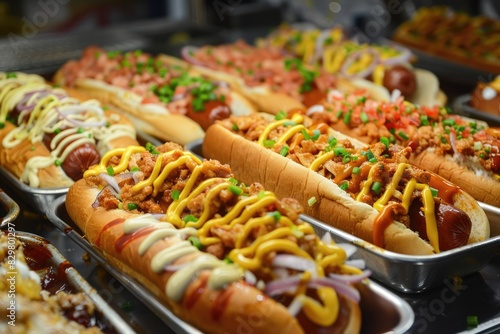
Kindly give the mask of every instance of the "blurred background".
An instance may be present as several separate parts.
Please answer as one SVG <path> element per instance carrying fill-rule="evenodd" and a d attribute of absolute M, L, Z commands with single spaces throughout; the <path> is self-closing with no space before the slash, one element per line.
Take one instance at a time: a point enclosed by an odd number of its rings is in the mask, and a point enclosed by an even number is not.
<path fill-rule="evenodd" d="M 323 28 L 341 25 L 352 35 L 368 40 L 383 40 L 389 36 L 395 27 L 408 18 L 421 6 L 448 5 L 456 10 L 466 12 L 472 15 L 484 15 L 499 19 L 500 1 L 492 0 L 444 0 L 440 1 L 426 0 L 270 0 L 120 0 L 28 0 L 0 1 L 0 70 L 7 71 L 17 70 L 42 74 L 48 77 L 67 60 L 78 57 L 87 45 L 98 45 L 106 49 L 123 50 L 140 49 L 153 53 L 167 53 L 178 57 L 181 47 L 188 44 L 197 45 L 231 42 L 240 38 L 252 42 L 258 37 L 266 35 L 283 22 L 305 22 Z M 417 65 L 434 71 L 444 82 L 448 82 L 451 96 L 470 90 L 480 76 L 489 74 L 466 71 L 457 76 L 456 68 L 444 69 L 440 65 L 427 62 L 419 57 Z"/>

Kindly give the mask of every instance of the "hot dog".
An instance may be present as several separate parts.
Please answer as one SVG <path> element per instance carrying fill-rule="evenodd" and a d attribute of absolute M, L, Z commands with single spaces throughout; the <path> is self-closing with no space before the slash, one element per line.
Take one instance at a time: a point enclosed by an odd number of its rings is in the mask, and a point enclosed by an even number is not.
<path fill-rule="evenodd" d="M 439 83 L 437 77 L 428 71 L 414 68 L 412 64 L 412 53 L 406 48 L 393 45 L 383 45 L 363 43 L 347 39 L 345 32 L 339 27 L 324 30 L 314 29 L 305 30 L 289 25 L 281 25 L 267 37 L 257 41 L 260 46 L 278 48 L 299 57 L 305 62 L 312 65 L 320 65 L 326 72 L 337 74 L 358 83 L 362 79 L 366 79 L 376 84 L 381 90 L 386 89 L 385 96 L 389 96 L 396 89 L 410 101 L 420 105 L 433 105 L 437 103 L 443 106 L 446 102 L 446 96 L 439 89 Z"/>
<path fill-rule="evenodd" d="M 244 115 L 255 112 L 255 107 L 238 93 L 233 90 L 224 82 L 208 80 L 197 74 L 190 71 L 189 65 L 176 58 L 164 56 L 156 58 L 139 50 L 125 53 L 114 51 L 107 52 L 97 47 L 89 47 L 84 51 L 81 59 L 67 62 L 54 76 L 54 81 L 63 85 L 71 87 L 90 97 L 97 98 L 122 110 L 135 121 L 138 128 L 162 140 L 170 140 L 184 144 L 203 137 L 204 130 L 216 120 L 226 118 L 231 114 Z"/>
<path fill-rule="evenodd" d="M 434 254 L 485 239 L 489 236 L 489 224 L 484 212 L 467 193 L 436 175 L 416 167 L 408 162 L 411 149 L 380 143 L 370 146 L 360 145 L 332 129 L 325 123 L 312 123 L 310 119 L 295 113 L 290 119 L 269 120 L 259 115 L 248 117 L 232 117 L 209 128 L 203 143 L 203 155 L 233 165 L 235 175 L 244 182 L 249 179 L 255 179 L 281 196 L 286 193 L 297 199 L 305 208 L 306 213 L 388 250 L 408 254 Z"/>
<path fill-rule="evenodd" d="M 110 149 L 137 144 L 135 137 L 135 129 L 127 119 L 116 111 L 104 110 L 98 101 L 90 100 L 83 102 L 74 97 L 76 93 L 50 86 L 41 76 L 14 72 L 6 73 L 0 72 L 0 164 L 30 186 L 37 188 L 60 188 L 69 186 L 82 177 L 84 171 L 97 162 L 104 153 Z"/>
<path fill-rule="evenodd" d="M 230 82 L 238 91 L 256 104 L 259 111 L 275 114 L 281 110 L 310 106 L 324 99 L 328 91 L 335 88 L 347 91 L 354 91 L 361 88 L 368 91 L 374 96 L 379 96 L 380 92 L 373 84 L 367 82 L 357 85 L 337 77 L 320 69 L 315 68 L 306 64 L 298 58 L 285 56 L 279 49 L 254 47 L 242 41 L 238 41 L 234 43 L 215 46 L 204 46 L 200 48 L 190 47 L 185 47 L 182 53 L 184 60 L 192 64 L 195 69 L 207 76 L 215 79 Z M 388 96 L 382 94 L 381 99 L 388 99 Z"/>
<path fill-rule="evenodd" d="M 243 321 L 256 332 L 268 333 L 281 329 L 291 333 L 309 333 L 326 332 L 355 333 L 360 331 L 360 310 L 356 302 L 358 293 L 353 283 L 362 280 L 370 273 L 348 264 L 344 248 L 327 240 L 320 240 L 314 233 L 312 226 L 297 218 L 302 208 L 292 199 L 280 199 L 257 183 L 243 184 L 234 179 L 230 167 L 213 160 L 200 160 L 175 143 L 168 143 L 156 148 L 133 146 L 112 151 L 85 173 L 85 177 L 70 188 L 66 198 L 66 208 L 73 221 L 81 228 L 87 239 L 101 251 L 112 264 L 148 287 L 181 318 L 205 332 L 214 333 L 236 332 Z M 333 282 L 337 279 L 345 279 L 339 286 Z M 249 317 L 258 321 L 247 321 Z"/>
<path fill-rule="evenodd" d="M 450 114 L 447 108 L 436 106 L 417 106 L 407 102 L 401 97 L 392 102 L 377 102 L 363 94 L 345 94 L 338 92 L 332 92 L 325 103 L 309 109 L 306 113 L 319 122 L 326 122 L 335 129 L 367 143 L 376 143 L 383 137 L 394 143 L 412 148 L 410 162 L 436 173 L 456 184 L 477 199 L 495 206 L 500 206 L 500 133 L 497 129 L 488 127 L 486 123 L 457 115 Z"/>

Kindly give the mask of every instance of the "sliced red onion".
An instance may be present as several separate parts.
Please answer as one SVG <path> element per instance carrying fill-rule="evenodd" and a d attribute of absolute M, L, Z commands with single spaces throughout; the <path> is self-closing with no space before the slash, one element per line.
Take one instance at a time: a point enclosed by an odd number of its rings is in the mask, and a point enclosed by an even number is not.
<path fill-rule="evenodd" d="M 284 254 L 280 254 L 275 256 L 272 262 L 272 265 L 278 267 L 283 267 L 300 271 L 314 270 L 316 267 L 315 261 L 294 255 Z"/>
<path fill-rule="evenodd" d="M 361 274 L 355 275 L 351 275 L 333 274 L 329 274 L 329 277 L 343 282 L 347 282 L 352 283 L 359 282 L 367 278 L 371 275 L 371 271 L 369 270 L 364 270 Z"/>
<path fill-rule="evenodd" d="M 307 116 L 311 116 L 312 114 L 320 112 L 324 112 L 325 110 L 324 106 L 319 104 L 317 104 L 312 106 L 307 109 L 306 114 Z"/>
<path fill-rule="evenodd" d="M 343 93 L 338 90 L 334 89 L 333 89 L 329 91 L 327 95 L 327 101 L 331 103 L 333 103 L 335 99 L 343 99 L 344 97 Z"/>
<path fill-rule="evenodd" d="M 200 61 L 191 55 L 194 53 L 198 51 L 199 49 L 199 47 L 191 46 L 184 46 L 181 50 L 181 55 L 184 60 L 194 65 L 198 65 L 203 66 L 204 64 Z"/>
<path fill-rule="evenodd" d="M 99 177 L 103 180 L 114 189 L 117 194 L 120 192 L 120 188 L 117 181 L 114 177 L 109 175 L 105 173 L 101 173 L 100 172 Z"/>
<path fill-rule="evenodd" d="M 345 250 L 347 259 L 348 258 L 351 257 L 357 250 L 356 246 L 353 245 L 348 243 L 337 243 L 336 245 L 340 247 Z"/>
<path fill-rule="evenodd" d="M 351 286 L 345 283 L 334 278 L 328 277 L 317 277 L 319 278 L 314 278 L 309 282 L 308 287 L 314 288 L 325 287 L 330 287 L 334 289 L 337 293 L 342 295 L 347 298 L 355 302 L 359 302 L 360 298 L 360 294 L 358 290 Z"/>
<path fill-rule="evenodd" d="M 375 67 L 379 62 L 379 56 L 377 51 L 371 48 L 360 50 L 349 55 L 342 66 L 341 71 L 342 74 L 349 78 L 365 78 L 369 76 L 373 71 Z M 373 59 L 369 66 L 360 72 L 353 74 L 348 74 L 348 70 L 351 65 L 363 55 L 367 53 L 372 54 Z"/>
<path fill-rule="evenodd" d="M 394 57 L 383 60 L 381 60 L 381 64 L 388 66 L 393 66 L 398 64 L 402 64 L 409 63 L 411 58 L 412 54 L 410 50 L 401 46 L 391 45 L 390 46 L 391 48 L 396 49 L 401 52 L 400 53 L 400 54 Z"/>
<path fill-rule="evenodd" d="M 451 129 L 450 133 L 449 134 L 450 140 L 450 144 L 454 153 L 455 154 L 459 154 L 458 150 L 457 152 L 456 141 L 456 135 L 454 129 Z"/>
<path fill-rule="evenodd" d="M 118 193 L 108 184 L 102 189 L 101 190 L 97 195 L 95 200 L 92 205 L 93 208 L 97 208 L 99 205 L 99 199 L 98 199 L 100 196 L 105 190 L 105 189 L 109 189 L 109 190 L 116 198 L 118 195 Z"/>
<path fill-rule="evenodd" d="M 301 279 L 301 274 L 281 279 L 272 281 L 268 283 L 265 288 L 265 292 L 268 296 L 272 296 L 295 290 Z"/>
<path fill-rule="evenodd" d="M 255 286 L 257 282 L 257 278 L 256 277 L 251 271 L 247 270 L 245 270 L 244 275 L 245 281 L 249 284 Z"/>
<path fill-rule="evenodd" d="M 352 266 L 350 267 L 355 267 L 360 269 L 364 269 L 366 266 L 366 264 L 364 260 L 362 259 L 352 259 L 354 260 L 349 260 L 345 261 L 345 265 Z"/>
<path fill-rule="evenodd" d="M 115 180 L 116 180 L 118 184 L 122 182 L 130 179 L 134 180 L 134 184 L 136 183 L 133 177 L 133 174 L 135 173 L 129 172 L 125 173 L 122 173 L 115 176 Z"/>

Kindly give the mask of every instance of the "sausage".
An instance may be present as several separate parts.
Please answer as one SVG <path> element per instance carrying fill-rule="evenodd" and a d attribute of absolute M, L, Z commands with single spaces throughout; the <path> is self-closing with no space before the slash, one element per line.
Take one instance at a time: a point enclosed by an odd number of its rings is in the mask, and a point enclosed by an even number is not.
<path fill-rule="evenodd" d="M 391 92 L 395 89 L 397 89 L 401 92 L 403 96 L 407 97 L 411 96 L 416 89 L 416 77 L 413 71 L 404 66 L 400 65 L 397 65 L 385 70 L 384 74 L 383 85 L 385 87 Z"/>
<path fill-rule="evenodd" d="M 64 161 L 61 166 L 64 171 L 68 177 L 75 181 L 79 180 L 83 177 L 83 173 L 91 166 L 100 162 L 100 155 L 95 145 L 85 143 L 69 153 Z"/>
<path fill-rule="evenodd" d="M 191 104 L 188 106 L 186 116 L 197 122 L 201 126 L 204 131 L 217 120 L 222 120 L 228 118 L 232 114 L 230 109 L 228 105 L 220 101 L 216 100 L 205 101 L 204 110 L 198 111 L 194 110 Z"/>
<path fill-rule="evenodd" d="M 471 220 L 466 213 L 459 209 L 443 202 L 436 202 L 435 209 L 436 222 L 438 227 L 439 243 L 440 250 L 444 251 L 467 245 L 472 226 Z M 413 202 L 409 210 L 409 214 L 411 218 L 411 229 L 419 233 L 419 234 L 423 239 L 428 240 L 424 213 L 421 209 L 423 206 L 419 199 L 413 200 Z"/>
<path fill-rule="evenodd" d="M 94 164 L 98 163 L 100 159 L 100 154 L 95 145 L 87 143 L 78 147 L 74 150 L 70 152 L 62 163 L 61 167 L 64 171 L 66 175 L 74 181 L 76 181 L 82 178 L 84 171 Z M 49 151 L 50 149 L 50 144 L 55 135 L 54 133 L 46 133 L 43 138 L 42 142 L 46 146 Z"/>

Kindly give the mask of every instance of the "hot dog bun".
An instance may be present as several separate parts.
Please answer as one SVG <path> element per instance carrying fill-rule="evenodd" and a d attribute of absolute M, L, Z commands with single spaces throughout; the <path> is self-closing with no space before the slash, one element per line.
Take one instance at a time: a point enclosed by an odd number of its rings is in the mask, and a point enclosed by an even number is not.
<path fill-rule="evenodd" d="M 64 188 L 74 183 L 93 162 L 110 149 L 138 144 L 135 135 L 135 129 L 130 121 L 120 113 L 109 109 L 104 110 L 96 100 L 83 101 L 76 99 L 74 91 L 50 87 L 41 76 L 17 73 L 0 73 L 0 89 L 2 93 L 0 101 L 2 127 L 0 131 L 0 164 L 31 187 L 50 188 Z"/>
<path fill-rule="evenodd" d="M 256 180 L 275 192 L 280 196 L 287 194 L 297 199 L 304 207 L 307 214 L 370 242 L 374 242 L 374 225 L 379 213 L 373 206 L 354 200 L 346 191 L 342 190 L 335 183 L 314 171 L 271 150 L 232 132 L 229 121 L 212 126 L 208 131 L 203 143 L 203 152 L 204 156 L 220 160 L 233 166 L 236 177 L 242 180 Z M 419 255 L 432 254 L 436 252 L 427 240 L 423 240 L 418 234 L 400 223 L 396 222 L 388 226 L 384 233 L 384 248 L 391 251 L 402 253 Z M 468 194 L 457 188 L 451 200 L 454 206 L 464 211 L 471 218 L 472 226 L 468 241 L 470 243 L 486 239 L 489 235 L 489 224 L 484 212 L 474 200 Z M 341 139 L 340 134 L 330 131 L 329 133 Z"/>
<path fill-rule="evenodd" d="M 188 92 L 194 87 L 187 87 L 182 97 L 170 96 L 167 103 L 160 101 L 159 97 L 155 95 L 153 85 L 157 90 L 172 84 L 172 78 L 178 78 L 185 74 L 194 78 L 200 76 L 189 71 L 189 65 L 174 57 L 161 56 L 154 58 L 141 53 L 136 56 L 129 55 L 111 55 L 98 48 L 90 47 L 83 53 L 83 58 L 78 61 L 70 61 L 57 71 L 53 78 L 54 82 L 71 87 L 88 97 L 95 98 L 114 106 L 127 114 L 134 122 L 137 128 L 162 140 L 170 140 L 184 144 L 203 137 L 205 128 L 215 119 L 221 119 L 231 113 L 237 115 L 247 115 L 255 112 L 255 106 L 235 91 L 228 87 L 216 88 L 222 91 L 217 98 L 223 96 L 224 100 L 209 110 L 197 110 L 191 111 L 194 97 Z M 103 73 L 97 73 L 88 67 L 88 61 L 95 62 L 96 67 L 101 67 Z M 122 68 L 118 71 L 112 63 L 117 57 L 121 57 Z M 94 53 L 100 54 L 101 59 L 96 60 Z M 222 107 L 227 108 L 224 114 L 221 113 Z M 136 88 L 134 80 L 140 82 Z M 152 64 L 143 65 L 146 60 Z M 152 66 L 158 66 L 154 71 Z M 175 93 L 175 87 L 171 94 Z"/>
<path fill-rule="evenodd" d="M 141 202 L 137 202 L 137 197 L 129 192 L 134 183 L 130 177 L 126 184 L 120 183 L 120 190 L 123 209 L 113 209 L 106 204 L 113 196 L 103 195 L 102 185 L 97 184 L 102 167 L 115 169 L 115 176 L 119 178 L 120 166 L 104 161 L 90 169 L 86 178 L 77 182 L 70 188 L 66 198 L 66 208 L 71 218 L 78 226 L 92 245 L 99 249 L 111 264 L 147 287 L 181 319 L 208 333 L 229 333 L 245 326 L 260 333 L 271 333 L 284 328 L 291 333 L 315 333 L 319 328 L 300 311 L 297 318 L 288 312 L 285 293 L 272 298 L 247 277 L 242 270 L 249 270 L 267 285 L 271 268 L 263 259 L 261 265 L 247 267 L 239 262 L 240 257 L 233 257 L 232 252 L 244 248 L 234 245 L 225 250 L 228 259 L 234 259 L 233 265 L 214 258 L 205 248 L 209 238 L 204 239 L 204 226 L 217 219 L 222 227 L 226 209 L 242 211 L 235 216 L 231 216 L 231 220 L 243 225 L 257 223 L 259 219 L 267 219 L 269 231 L 261 230 L 258 235 L 243 235 L 243 230 L 237 231 L 226 225 L 231 234 L 228 238 L 236 237 L 236 245 L 240 236 L 247 239 L 250 247 L 255 247 L 257 253 L 267 252 L 256 239 L 260 234 L 274 251 L 274 256 L 284 252 L 276 247 L 276 239 L 285 244 L 304 242 L 308 239 L 311 247 L 319 252 L 327 251 L 316 247 L 324 244 L 315 237 L 310 226 L 297 220 L 297 214 L 280 209 L 281 215 L 269 220 L 266 212 L 288 206 L 267 192 L 262 197 L 249 188 L 242 190 L 250 196 L 236 195 L 236 203 L 230 199 L 232 191 L 214 197 L 211 191 L 222 186 L 228 187 L 227 180 L 219 178 L 229 171 L 226 166 L 221 166 L 216 162 L 199 162 L 187 153 L 181 153 L 178 147 L 169 146 L 154 154 L 132 147 L 113 153 L 118 157 L 125 157 L 129 163 L 123 173 L 129 174 L 128 169 L 138 163 L 141 172 L 147 173 L 144 178 L 149 179 L 149 172 L 142 168 L 142 159 L 162 159 L 161 170 L 170 170 L 173 174 L 167 176 L 168 182 L 160 186 L 166 194 L 160 196 L 164 199 L 171 198 L 170 191 L 174 188 L 181 191 L 179 198 L 173 200 L 163 214 L 168 215 L 177 210 L 169 207 L 183 204 L 183 198 L 191 198 L 189 192 L 198 193 L 198 188 L 206 196 L 204 203 L 205 208 L 216 205 L 219 211 L 210 213 L 198 212 L 193 201 L 187 204 L 182 220 L 177 221 L 175 214 L 168 221 L 187 222 L 184 226 L 171 225 L 148 214 L 149 206 L 142 205 L 149 201 L 149 195 Z M 359 305 L 339 293 L 338 304 L 341 313 L 332 327 L 322 330 L 338 330 L 343 333 L 356 333 L 360 331 L 361 317 Z M 174 257 L 176 250 L 167 248 L 180 246 L 189 235 L 197 235 L 204 251 L 193 250 Z M 184 173 L 193 167 L 193 163 L 199 163 L 202 171 L 196 178 L 201 178 L 185 196 L 179 184 L 189 188 L 192 176 Z M 287 240 L 279 238 L 278 234 L 288 230 L 289 222 L 310 237 L 305 239 L 299 234 L 295 237 L 289 236 Z M 215 263 L 214 267 L 202 267 L 184 277 L 185 270 L 197 266 L 200 261 L 204 263 Z M 176 169 L 184 169 L 181 183 L 176 184 Z M 154 263 L 170 255 L 174 256 L 166 265 Z M 169 233 L 150 241 L 154 234 L 161 230 Z M 299 254 L 299 247 L 296 243 L 288 252 Z M 129 210 L 127 204 L 136 200 L 137 206 Z M 228 208 L 221 200 L 223 196 L 231 204 Z M 212 179 L 216 182 L 213 187 L 204 185 Z M 218 284 L 219 279 L 227 279 L 225 284 Z M 221 268 L 228 268 L 218 274 L 214 273 Z M 185 164 L 178 164 L 179 159 L 185 159 Z M 192 220 L 193 214 L 199 217 L 197 221 Z M 333 264 L 324 266 L 327 272 Z M 254 258 L 250 253 L 242 257 Z M 274 226 L 277 218 L 281 225 Z M 240 274 L 234 278 L 233 270 Z M 244 206 L 236 204 L 247 201 Z M 219 225 L 212 225 L 217 230 Z"/>

